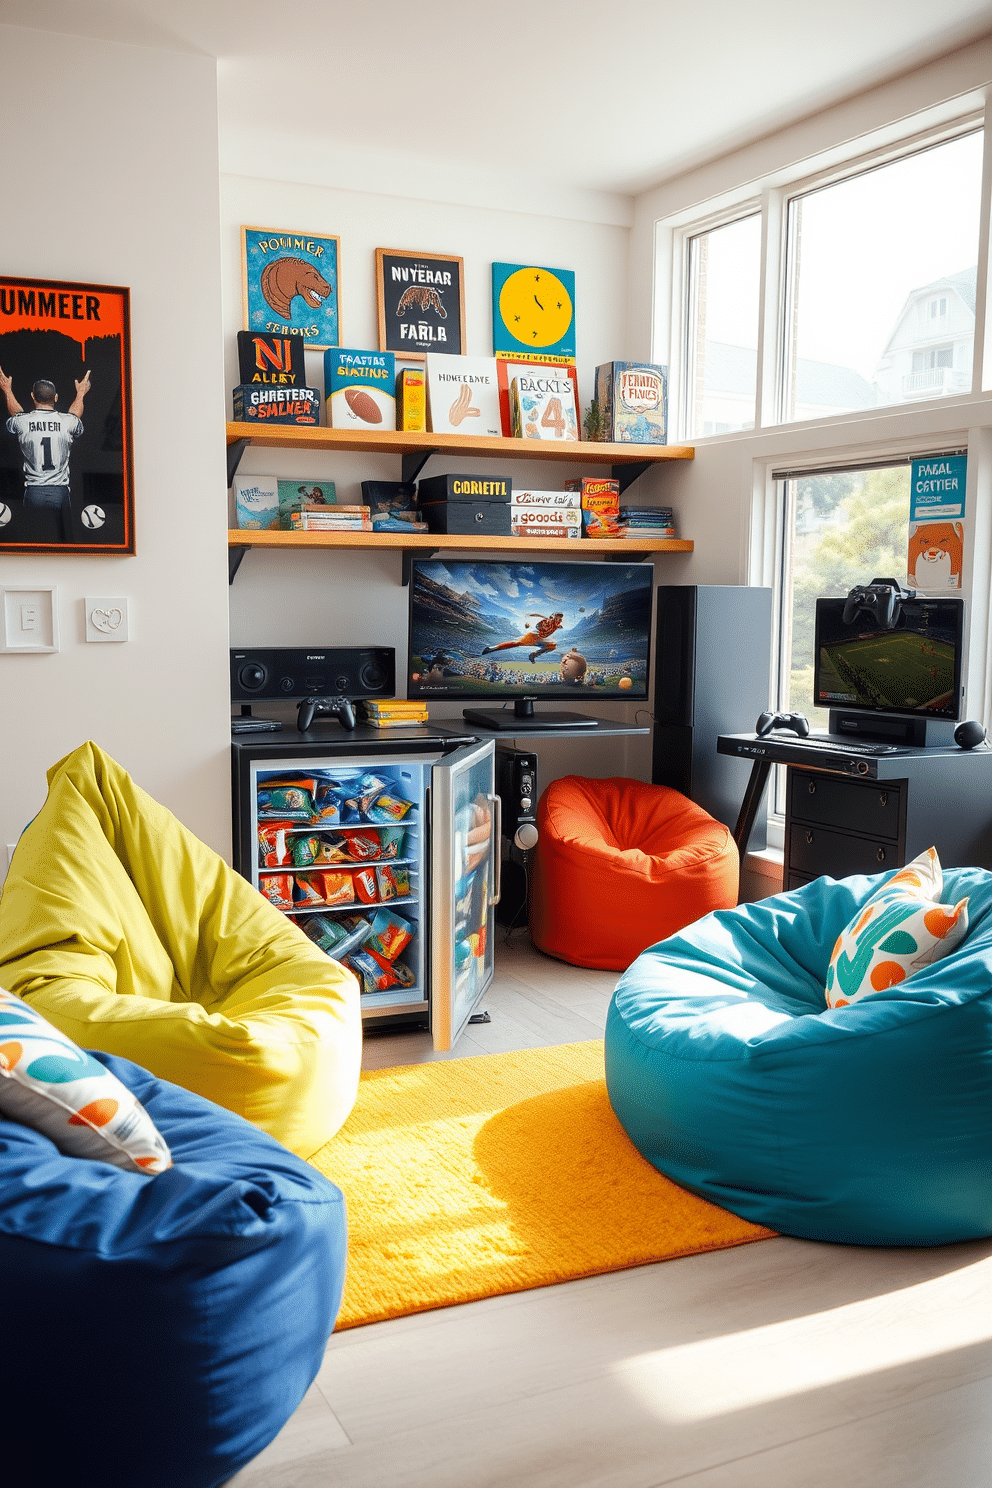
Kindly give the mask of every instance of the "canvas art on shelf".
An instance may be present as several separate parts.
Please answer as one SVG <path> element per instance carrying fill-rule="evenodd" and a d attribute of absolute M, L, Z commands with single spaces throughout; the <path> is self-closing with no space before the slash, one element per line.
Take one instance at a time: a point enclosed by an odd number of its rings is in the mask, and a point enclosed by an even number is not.
<path fill-rule="evenodd" d="M 131 554 L 135 549 L 131 414 L 129 289 L 98 285 L 3 277 L 0 281 L 0 394 L 4 430 L 0 438 L 0 550 L 31 552 L 59 551 Z"/>
<path fill-rule="evenodd" d="M 305 346 L 320 350 L 340 344 L 339 303 L 339 237 L 242 226 L 242 269 L 245 330 L 280 336 L 301 336 Z"/>
<path fill-rule="evenodd" d="M 575 331 L 575 273 L 569 270 L 493 262 L 492 266 L 493 352 L 496 357 L 520 361 L 540 361 L 562 364 L 574 363 L 576 354 Z"/>
<path fill-rule="evenodd" d="M 374 251 L 379 347 L 412 360 L 422 360 L 427 352 L 453 355 L 462 355 L 465 342 L 465 321 L 463 260 L 457 256 L 378 248 Z"/>

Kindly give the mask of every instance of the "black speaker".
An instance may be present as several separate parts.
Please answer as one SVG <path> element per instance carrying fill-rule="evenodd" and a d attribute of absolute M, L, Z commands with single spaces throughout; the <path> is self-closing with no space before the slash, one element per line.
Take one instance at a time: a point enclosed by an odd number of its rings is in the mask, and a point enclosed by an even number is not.
<path fill-rule="evenodd" d="M 529 851 L 537 842 L 536 816 L 538 792 L 536 754 L 497 744 L 495 755 L 496 791 L 501 800 L 502 834 L 509 842 L 522 851 Z"/>
<path fill-rule="evenodd" d="M 388 647 L 354 647 L 326 648 L 314 647 L 231 648 L 230 657 L 232 702 L 246 703 L 328 696 L 352 699 L 373 696 L 393 696 L 395 692 L 395 649 Z"/>
<path fill-rule="evenodd" d="M 665 585 L 658 588 L 654 666 L 654 713 L 652 781 L 679 790 L 733 830 L 751 770 L 749 760 L 717 754 L 716 741 L 719 734 L 753 732 L 756 717 L 768 707 L 771 654 L 771 589 L 745 586 Z M 764 815 L 756 823 L 749 844 L 752 849 L 765 847 Z"/>

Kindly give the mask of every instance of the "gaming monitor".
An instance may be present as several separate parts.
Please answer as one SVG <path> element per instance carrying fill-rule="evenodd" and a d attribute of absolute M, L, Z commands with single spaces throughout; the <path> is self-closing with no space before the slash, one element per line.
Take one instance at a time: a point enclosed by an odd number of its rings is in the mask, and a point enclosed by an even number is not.
<path fill-rule="evenodd" d="M 645 700 L 648 695 L 653 566 L 638 563 L 417 559 L 411 565 L 407 687 L 409 698 L 514 703 L 513 709 L 465 709 L 465 718 L 494 730 L 596 726 L 597 719 L 581 714 L 534 711 L 533 701 L 568 699 L 583 702 Z"/>
<path fill-rule="evenodd" d="M 901 717 L 909 716 L 951 721 L 959 719 L 963 634 L 963 600 L 955 598 L 915 599 L 902 601 L 894 629 L 881 629 L 874 617 L 859 611 L 847 624 L 843 619 L 845 598 L 820 598 L 816 600 L 813 698 L 815 707 Z"/>

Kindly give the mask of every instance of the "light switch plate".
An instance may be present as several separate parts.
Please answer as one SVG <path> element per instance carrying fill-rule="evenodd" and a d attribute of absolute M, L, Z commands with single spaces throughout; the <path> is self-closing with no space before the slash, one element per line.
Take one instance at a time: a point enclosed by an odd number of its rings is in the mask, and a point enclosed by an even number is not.
<path fill-rule="evenodd" d="M 129 640 L 129 605 L 127 597 L 107 597 L 91 598 L 84 598 L 86 642 L 123 642 Z"/>
<path fill-rule="evenodd" d="M 0 607 L 0 652 L 12 653 L 39 652 L 55 652 L 59 651 L 58 592 L 57 586 L 29 586 L 7 585 L 2 590 L 2 603 Z"/>

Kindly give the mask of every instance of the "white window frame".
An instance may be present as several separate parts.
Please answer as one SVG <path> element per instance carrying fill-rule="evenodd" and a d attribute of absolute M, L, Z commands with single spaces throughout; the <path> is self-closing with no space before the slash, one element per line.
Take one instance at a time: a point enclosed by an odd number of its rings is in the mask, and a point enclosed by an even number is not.
<path fill-rule="evenodd" d="M 669 365 L 669 420 L 678 440 L 729 439 L 752 431 L 732 431 L 723 435 L 700 436 L 690 434 L 691 400 L 687 393 L 688 348 L 692 322 L 689 300 L 689 239 L 761 211 L 762 222 L 755 430 L 814 426 L 818 420 L 785 420 L 785 372 L 792 294 L 790 252 L 787 235 L 790 200 L 837 184 L 963 136 L 985 129 L 976 292 L 975 332 L 971 390 L 959 397 L 970 397 L 988 386 L 984 379 L 992 376 L 992 331 L 986 311 L 988 281 L 989 211 L 992 200 L 992 134 L 985 107 L 971 107 L 931 123 L 922 122 L 941 109 L 919 115 L 915 127 L 879 131 L 853 151 L 834 150 L 826 163 L 799 162 L 794 168 L 655 223 L 655 284 L 661 284 L 667 267 L 672 296 L 664 314 L 658 313 L 663 297 L 657 293 L 651 359 Z M 918 406 L 912 402 L 890 405 L 906 411 Z M 884 409 L 865 410 L 862 416 L 883 413 Z"/>
<path fill-rule="evenodd" d="M 960 593 L 966 600 L 962 682 L 965 690 L 962 716 L 980 720 L 992 737 L 992 429 L 984 428 L 942 430 L 939 435 L 917 435 L 903 440 L 856 443 L 807 456 L 781 455 L 754 461 L 748 583 L 772 588 L 772 635 L 769 670 L 769 697 L 773 706 L 782 706 L 784 585 L 791 531 L 786 526 L 787 508 L 782 478 L 774 473 L 784 468 L 808 474 L 827 473 L 839 467 L 903 462 L 908 458 L 954 447 L 968 449 L 968 467 L 965 509 L 968 532 Z M 768 811 L 768 846 L 782 850 L 784 844 L 784 813 L 774 803 L 783 796 L 775 768 L 764 804 Z"/>

